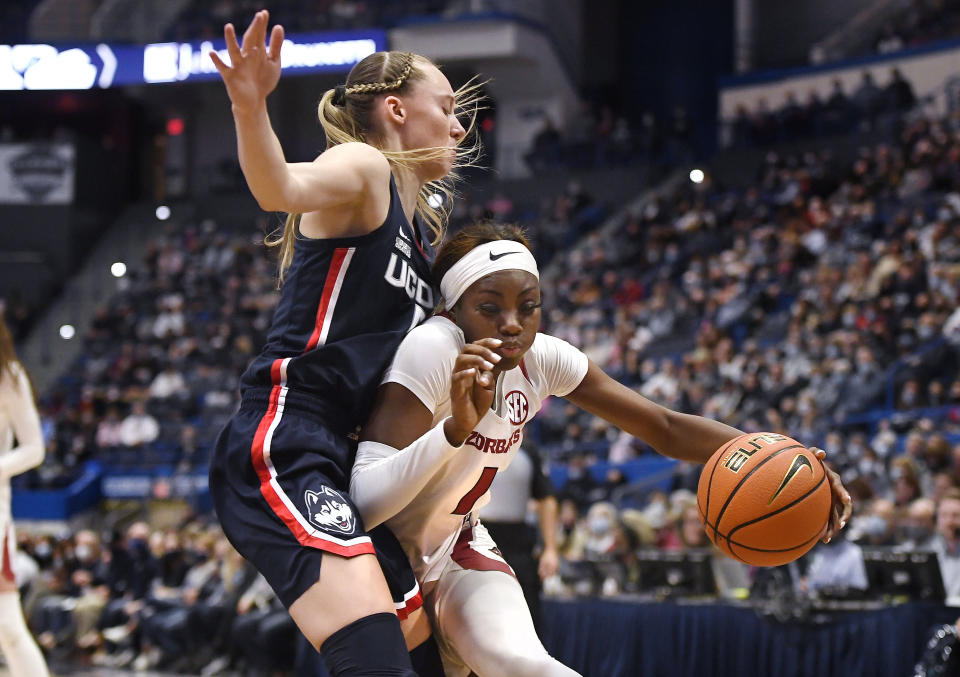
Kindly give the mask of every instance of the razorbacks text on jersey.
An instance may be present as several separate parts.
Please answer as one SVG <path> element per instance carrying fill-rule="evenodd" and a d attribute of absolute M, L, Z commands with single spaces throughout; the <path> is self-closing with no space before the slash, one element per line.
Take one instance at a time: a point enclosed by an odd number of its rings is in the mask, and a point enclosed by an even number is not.
<path fill-rule="evenodd" d="M 437 578 L 449 552 L 455 545 L 465 519 L 475 522 L 477 510 L 489 501 L 489 488 L 497 472 L 509 465 L 522 443 L 524 426 L 538 411 L 544 399 L 551 395 L 565 396 L 579 385 L 587 371 L 588 361 L 584 354 L 566 342 L 544 334 L 539 334 L 519 366 L 500 375 L 493 407 L 477 424 L 457 453 L 439 468 L 419 494 L 399 513 L 386 522 L 402 544 L 421 583 Z M 450 415 L 449 389 L 454 364 L 465 343 L 462 331 L 446 317 L 436 316 L 413 330 L 402 343 L 383 380 L 400 384 L 412 392 L 433 414 L 433 427 Z"/>
<path fill-rule="evenodd" d="M 242 376 L 243 402 L 268 402 L 282 388 L 284 406 L 296 408 L 321 417 L 335 432 L 350 433 L 365 422 L 382 374 L 406 333 L 428 316 L 439 297 L 429 273 L 434 254 L 426 227 L 415 218 L 416 231 L 405 216 L 393 177 L 390 178 L 391 201 L 387 217 L 381 226 L 365 236 L 336 239 L 311 239 L 298 236 L 291 265 L 287 272 L 265 347 Z M 352 459 L 335 459 L 344 472 L 348 472 Z"/>

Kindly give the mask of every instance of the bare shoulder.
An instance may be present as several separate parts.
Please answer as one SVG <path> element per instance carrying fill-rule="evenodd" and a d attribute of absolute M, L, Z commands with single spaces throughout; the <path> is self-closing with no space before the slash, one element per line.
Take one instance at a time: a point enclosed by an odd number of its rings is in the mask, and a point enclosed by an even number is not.
<path fill-rule="evenodd" d="M 363 180 L 368 185 L 378 185 L 388 181 L 391 169 L 387 159 L 380 150 L 366 143 L 360 142 L 348 142 L 333 146 L 326 150 L 317 157 L 316 162 L 327 165 L 336 165 L 338 169 L 344 170 Z"/>

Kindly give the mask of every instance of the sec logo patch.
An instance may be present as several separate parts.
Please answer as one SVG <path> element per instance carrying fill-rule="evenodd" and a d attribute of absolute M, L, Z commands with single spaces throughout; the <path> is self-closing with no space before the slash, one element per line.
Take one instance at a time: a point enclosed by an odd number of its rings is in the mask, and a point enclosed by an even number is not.
<path fill-rule="evenodd" d="M 525 422 L 529 414 L 529 405 L 526 397 L 520 390 L 515 390 L 509 392 L 505 397 L 505 402 L 507 417 L 510 422 L 515 425 L 519 425 Z"/>

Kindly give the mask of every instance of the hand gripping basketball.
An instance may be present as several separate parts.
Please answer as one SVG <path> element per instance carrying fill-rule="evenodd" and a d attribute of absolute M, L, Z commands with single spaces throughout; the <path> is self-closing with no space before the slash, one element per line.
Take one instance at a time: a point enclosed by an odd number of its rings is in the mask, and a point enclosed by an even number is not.
<path fill-rule="evenodd" d="M 849 496 L 836 476 L 823 465 L 824 451 L 817 449 L 808 449 L 794 439 L 775 433 L 754 433 L 737 437 L 719 449 L 704 466 L 698 489 L 698 509 L 708 535 L 718 547 L 733 558 L 756 566 L 776 566 L 795 560 L 806 552 L 822 538 L 827 539 L 843 526 L 852 508 Z M 835 508 L 834 496 L 839 499 Z"/>

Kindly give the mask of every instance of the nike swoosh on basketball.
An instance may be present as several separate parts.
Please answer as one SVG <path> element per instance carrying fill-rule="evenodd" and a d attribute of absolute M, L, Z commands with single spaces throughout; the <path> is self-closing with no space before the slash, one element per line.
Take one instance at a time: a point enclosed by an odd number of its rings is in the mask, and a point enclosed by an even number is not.
<path fill-rule="evenodd" d="M 769 506 L 779 495 L 783 491 L 787 485 L 803 467 L 807 467 L 810 471 L 812 476 L 814 476 L 814 471 L 810 460 L 803 454 L 797 454 L 779 486 L 768 503 Z"/>
<path fill-rule="evenodd" d="M 491 261 L 495 261 L 505 256 L 513 254 L 518 254 L 521 252 L 512 251 L 514 252 L 507 252 L 496 254 L 489 252 L 489 257 Z"/>

